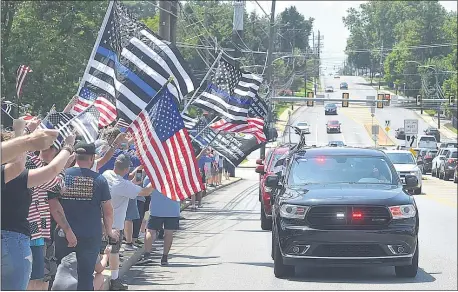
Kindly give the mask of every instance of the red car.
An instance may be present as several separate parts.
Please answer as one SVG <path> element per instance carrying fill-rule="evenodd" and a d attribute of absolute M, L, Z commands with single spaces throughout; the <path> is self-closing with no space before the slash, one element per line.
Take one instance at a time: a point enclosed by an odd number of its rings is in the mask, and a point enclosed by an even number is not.
<path fill-rule="evenodd" d="M 331 120 L 326 123 L 327 133 L 341 133 L 341 123 L 337 120 Z"/>
<path fill-rule="evenodd" d="M 258 165 L 255 171 L 260 174 L 259 191 L 259 200 L 261 203 L 261 226 L 262 230 L 271 230 L 272 226 L 272 221 L 271 217 L 272 213 L 271 198 L 271 189 L 264 185 L 266 176 L 274 174 L 273 170 L 276 162 L 289 150 L 289 147 L 279 146 L 269 152 L 266 156 L 264 162 L 260 159 L 256 160 Z"/>

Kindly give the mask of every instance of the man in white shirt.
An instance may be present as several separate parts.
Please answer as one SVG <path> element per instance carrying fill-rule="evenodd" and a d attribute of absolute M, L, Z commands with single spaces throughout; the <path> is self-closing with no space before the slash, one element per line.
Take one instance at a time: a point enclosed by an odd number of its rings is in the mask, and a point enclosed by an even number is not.
<path fill-rule="evenodd" d="M 130 165 L 130 158 L 124 154 L 120 154 L 116 159 L 114 169 L 105 171 L 103 175 L 107 181 L 109 186 L 113 208 L 113 229 L 119 230 L 120 234 L 118 242 L 112 246 L 112 248 L 109 261 L 112 278 L 110 285 L 110 290 L 127 290 L 127 285 L 122 284 L 118 277 L 119 269 L 119 251 L 122 243 L 124 223 L 126 215 L 129 199 L 136 199 L 137 196 L 147 196 L 154 190 L 151 186 L 151 184 L 144 188 L 137 185 L 142 183 L 142 181 L 136 181 L 134 176 L 132 181 L 122 178 L 129 173 Z"/>

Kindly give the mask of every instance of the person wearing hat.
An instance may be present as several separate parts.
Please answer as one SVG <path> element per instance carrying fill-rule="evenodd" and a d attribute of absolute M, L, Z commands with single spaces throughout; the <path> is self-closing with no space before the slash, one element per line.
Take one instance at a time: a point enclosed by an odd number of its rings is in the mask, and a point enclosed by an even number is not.
<path fill-rule="evenodd" d="M 101 217 L 103 219 L 106 235 L 114 241 L 119 240 L 119 235 L 118 231 L 112 229 L 113 223 L 113 209 L 111 201 L 111 197 L 107 180 L 100 174 L 91 170 L 94 163 L 96 150 L 94 143 L 88 144 L 82 141 L 75 144 L 75 157 L 76 163 L 74 167 L 66 169 L 65 174 L 65 187 L 61 195 L 61 203 L 67 218 L 67 220 L 76 236 L 78 242 L 76 247 L 69 247 L 63 230 L 59 228 L 55 230 L 55 255 L 59 263 L 66 256 L 72 252 L 76 252 L 78 271 L 78 279 L 77 290 L 93 290 L 93 273 L 99 252 L 102 240 L 102 226 Z"/>
<path fill-rule="evenodd" d="M 124 226 L 124 222 L 126 218 L 126 213 L 130 199 L 136 199 L 137 196 L 147 196 L 154 190 L 151 186 L 151 184 L 144 188 L 141 187 L 142 180 L 137 181 L 135 177 L 131 180 L 126 179 L 123 177 L 129 173 L 131 161 L 129 157 L 123 154 L 117 156 L 113 170 L 106 170 L 103 174 L 109 185 L 113 208 L 113 223 L 112 228 L 118 230 L 120 234 L 119 239 L 112 247 L 109 261 L 112 278 L 110 282 L 110 289 L 116 291 L 123 290 L 127 290 L 127 286 L 123 284 L 118 276 L 119 272 L 119 253 L 121 245 Z M 142 170 L 141 165 L 136 170 Z"/>

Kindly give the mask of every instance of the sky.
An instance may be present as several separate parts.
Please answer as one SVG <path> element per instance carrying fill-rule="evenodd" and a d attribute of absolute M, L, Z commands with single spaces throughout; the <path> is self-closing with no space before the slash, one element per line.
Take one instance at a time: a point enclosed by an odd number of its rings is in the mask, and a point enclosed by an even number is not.
<path fill-rule="evenodd" d="M 357 7 L 361 4 L 368 1 L 276 1 L 276 16 L 286 8 L 293 5 L 296 6 L 297 10 L 307 18 L 312 17 L 315 19 L 313 24 L 315 35 L 315 40 L 318 30 L 323 37 L 322 44 L 323 42 L 322 50 L 320 55 L 323 67 L 331 68 L 334 65 L 342 65 L 345 58 L 344 52 L 346 45 L 346 40 L 349 35 L 349 31 L 343 26 L 342 17 L 346 16 L 347 9 L 351 7 Z M 260 14 L 264 14 L 255 1 L 246 1 L 246 9 L 250 12 L 254 10 Z M 448 10 L 457 11 L 458 1 L 438 1 Z M 270 14 L 271 6 L 271 1 L 261 1 L 257 1 L 266 13 Z"/>

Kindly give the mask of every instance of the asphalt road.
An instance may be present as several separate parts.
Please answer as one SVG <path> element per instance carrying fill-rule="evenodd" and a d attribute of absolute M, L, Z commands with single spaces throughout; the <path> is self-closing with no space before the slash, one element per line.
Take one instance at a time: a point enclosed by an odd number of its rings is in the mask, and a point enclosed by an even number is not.
<path fill-rule="evenodd" d="M 237 169 L 236 176 L 243 177 L 242 181 L 212 194 L 204 199 L 203 208 L 195 212 L 184 211 L 182 215 L 187 219 L 180 222 L 181 230 L 177 232 L 169 259 L 169 266 L 163 267 L 159 266 L 160 252 L 157 253 L 156 262 L 150 266 L 134 266 L 125 277 L 130 290 L 352 290 L 457 290 L 457 211 L 455 206 L 424 196 L 416 196 L 420 215 L 420 267 L 417 277 L 413 279 L 397 279 L 392 268 L 330 268 L 298 269 L 295 277 L 288 279 L 276 279 L 273 273 L 273 261 L 270 256 L 271 232 L 261 230 L 259 216 L 260 205 L 258 201 L 257 176 L 252 169 Z M 431 189 L 437 187 L 425 182 Z"/>

